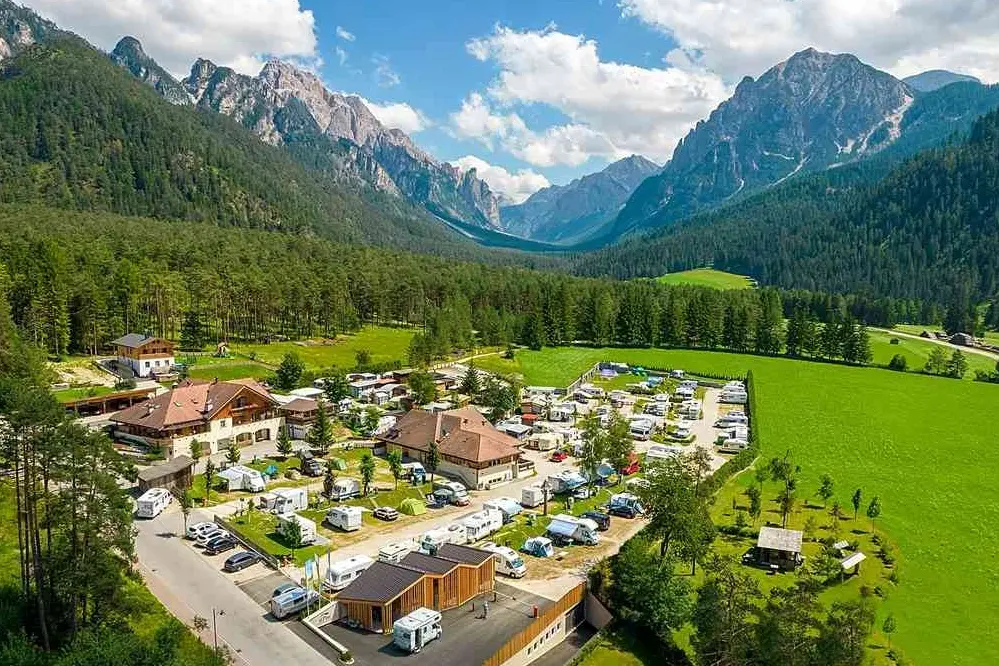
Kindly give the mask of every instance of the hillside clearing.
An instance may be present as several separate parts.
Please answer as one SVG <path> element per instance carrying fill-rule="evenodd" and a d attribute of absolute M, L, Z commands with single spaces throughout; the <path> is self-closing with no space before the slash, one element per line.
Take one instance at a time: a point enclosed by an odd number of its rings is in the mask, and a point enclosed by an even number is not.
<path fill-rule="evenodd" d="M 687 285 L 708 287 L 722 290 L 733 289 L 746 289 L 755 287 L 755 281 L 748 277 L 708 268 L 701 268 L 667 274 L 657 278 L 658 282 L 671 285 Z"/>

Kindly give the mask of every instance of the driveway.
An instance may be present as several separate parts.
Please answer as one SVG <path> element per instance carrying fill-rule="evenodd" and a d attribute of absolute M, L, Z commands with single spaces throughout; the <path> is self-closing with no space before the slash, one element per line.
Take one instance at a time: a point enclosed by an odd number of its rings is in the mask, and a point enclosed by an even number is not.
<path fill-rule="evenodd" d="M 303 666 L 329 666 L 329 660 L 316 651 L 281 622 L 275 621 L 261 601 L 284 577 L 279 577 L 259 563 L 233 576 L 220 571 L 223 562 L 233 551 L 214 557 L 207 557 L 180 536 L 183 531 L 183 517 L 175 502 L 163 514 L 152 520 L 136 521 L 136 549 L 142 574 L 149 588 L 172 613 L 189 627 L 195 615 L 208 619 L 209 627 L 200 637 L 209 645 L 213 645 L 212 617 L 215 609 L 219 644 L 229 646 L 236 663 L 251 666 L 269 666 L 290 661 Z M 211 519 L 209 514 L 195 510 L 190 517 L 191 522 Z"/>

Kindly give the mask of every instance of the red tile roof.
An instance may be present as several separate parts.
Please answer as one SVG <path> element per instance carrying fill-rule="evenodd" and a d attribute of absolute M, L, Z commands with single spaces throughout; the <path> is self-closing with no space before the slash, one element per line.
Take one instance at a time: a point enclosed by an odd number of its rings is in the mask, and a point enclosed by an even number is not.
<path fill-rule="evenodd" d="M 227 404 L 241 392 L 248 390 L 263 397 L 271 404 L 276 404 L 267 391 L 254 379 L 220 382 L 210 382 L 187 380 L 172 390 L 124 410 L 112 416 L 111 421 L 159 430 L 191 423 L 210 421 Z"/>
<path fill-rule="evenodd" d="M 428 451 L 431 440 L 436 440 L 440 454 L 471 462 L 482 463 L 518 456 L 519 450 L 515 439 L 499 431 L 473 407 L 434 413 L 417 409 L 410 411 L 400 419 L 391 430 L 378 439 L 422 451 Z"/>

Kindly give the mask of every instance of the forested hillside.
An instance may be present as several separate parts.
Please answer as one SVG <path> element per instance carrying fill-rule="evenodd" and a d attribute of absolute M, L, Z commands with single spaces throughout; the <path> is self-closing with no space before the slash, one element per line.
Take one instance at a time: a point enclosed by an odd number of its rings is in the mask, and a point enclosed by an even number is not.
<path fill-rule="evenodd" d="M 870 293 L 947 302 L 956 298 L 989 299 L 999 290 L 999 115 L 994 112 L 977 121 L 967 141 L 922 153 L 899 166 L 874 185 L 857 185 L 858 174 L 836 170 L 800 180 L 734 206 L 594 254 L 577 257 L 577 271 L 585 275 L 648 276 L 712 263 L 718 268 L 752 276 L 767 284 L 850 293 Z"/>
<path fill-rule="evenodd" d="M 22 54 L 1 64 L 0 83 L 0 202 L 36 202 L 63 208 L 202 221 L 215 224 L 313 234 L 345 242 L 386 245 L 422 251 L 483 256 L 484 252 L 396 198 L 369 192 L 366 200 L 333 184 L 320 173 L 305 170 L 279 149 L 263 144 L 248 131 L 219 115 L 173 106 L 79 39 L 63 37 L 27 48 Z"/>

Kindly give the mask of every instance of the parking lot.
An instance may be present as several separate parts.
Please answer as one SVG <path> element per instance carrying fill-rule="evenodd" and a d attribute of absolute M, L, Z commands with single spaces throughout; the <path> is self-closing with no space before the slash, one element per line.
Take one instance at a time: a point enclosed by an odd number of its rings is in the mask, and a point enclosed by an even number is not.
<path fill-rule="evenodd" d="M 495 599 L 492 593 L 480 596 L 464 606 L 442 613 L 442 636 L 428 644 L 421 652 L 411 655 L 393 646 L 391 634 L 379 634 L 350 629 L 339 624 L 326 625 L 322 630 L 350 650 L 357 664 L 364 666 L 377 666 L 381 664 L 398 664 L 404 659 L 407 666 L 477 665 L 489 658 L 512 637 L 532 622 L 534 605 L 540 610 L 551 605 L 551 601 L 497 581 Z M 483 617 L 482 602 L 488 600 L 489 605 L 488 617 Z"/>

